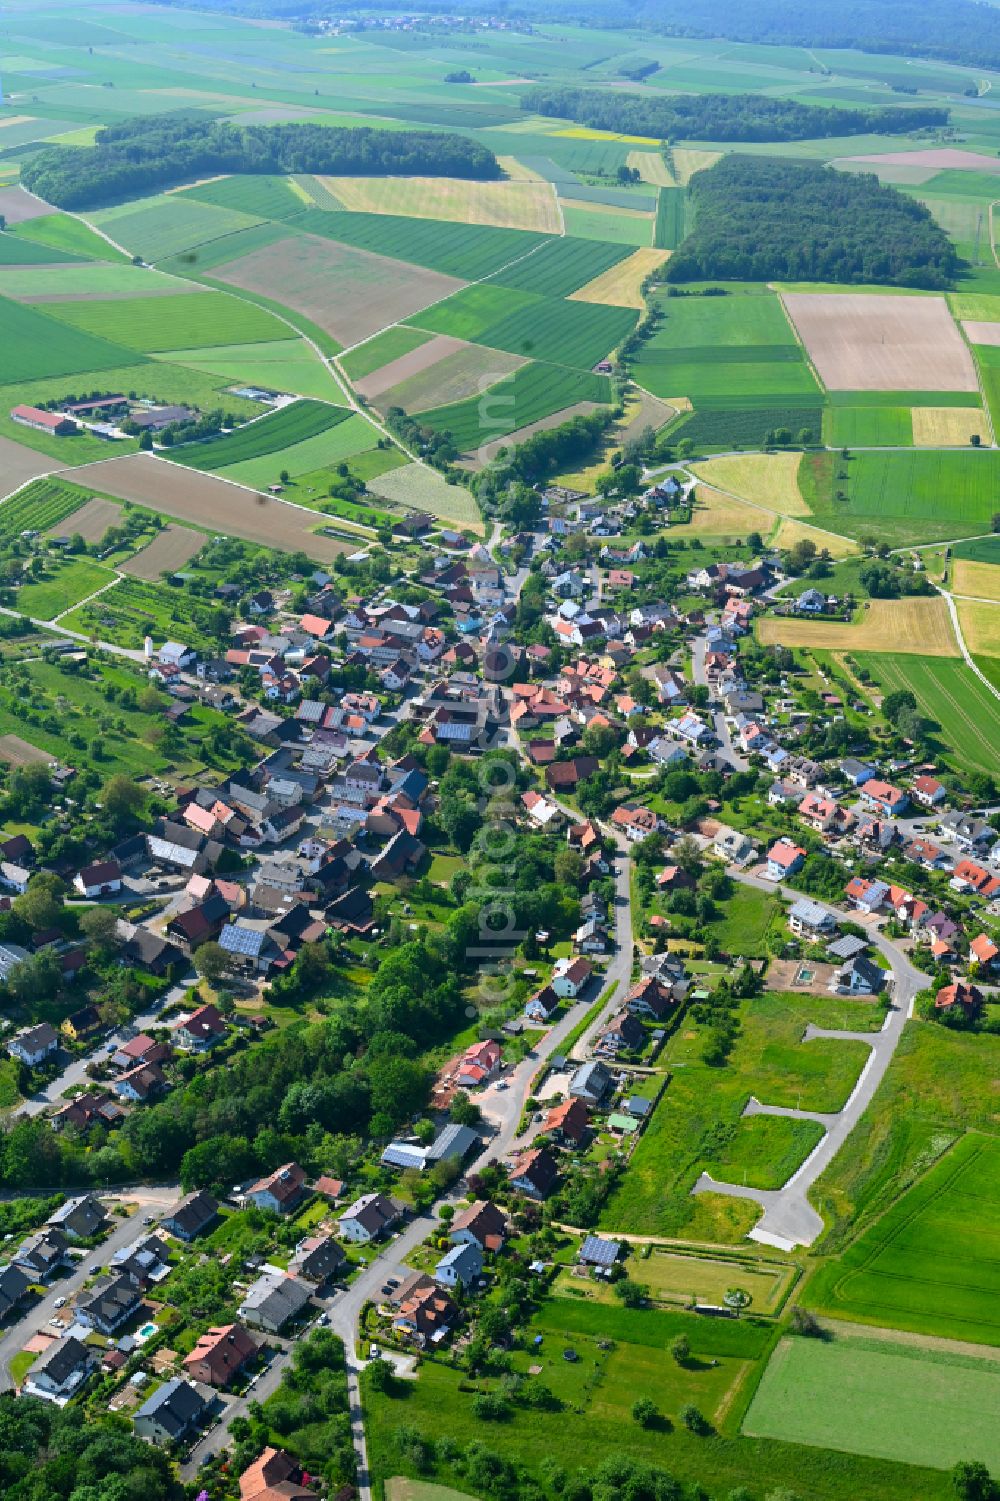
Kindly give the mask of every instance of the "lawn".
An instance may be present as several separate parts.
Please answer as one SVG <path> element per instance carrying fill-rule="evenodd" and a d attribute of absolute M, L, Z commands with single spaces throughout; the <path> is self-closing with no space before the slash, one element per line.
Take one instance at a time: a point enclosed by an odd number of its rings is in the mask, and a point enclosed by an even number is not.
<path fill-rule="evenodd" d="M 421 423 L 439 430 L 450 432 L 459 451 L 468 451 L 582 401 L 605 403 L 612 397 L 607 377 L 535 362 L 524 366 L 490 389 L 488 400 L 479 397 L 421 413 Z"/>
<path fill-rule="evenodd" d="M 715 1259 L 708 1256 L 690 1256 L 657 1249 L 649 1257 L 635 1260 L 630 1264 L 631 1274 L 650 1288 L 653 1297 L 669 1302 L 686 1303 L 691 1297 L 702 1303 L 721 1306 L 726 1290 L 737 1284 L 752 1293 L 754 1313 L 774 1313 L 780 1305 L 787 1292 L 795 1274 L 793 1266 L 755 1261 L 738 1262 L 731 1259 Z"/>
<path fill-rule="evenodd" d="M 786 1338 L 777 1346 L 745 1419 L 745 1433 L 945 1469 L 973 1455 L 995 1471 L 1000 1465 L 1000 1361 L 988 1357 L 854 1337 L 828 1341 Z"/>
<path fill-rule="evenodd" d="M 171 453 L 172 460 L 203 471 L 216 471 L 266 456 L 279 455 L 286 449 L 326 432 L 348 419 L 350 413 L 347 408 L 332 406 L 322 401 L 302 400 L 285 406 L 229 433 L 210 440 L 178 446 Z"/>
<path fill-rule="evenodd" d="M 781 919 L 782 905 L 772 896 L 749 886 L 737 885 L 730 899 L 720 905 L 721 919 L 711 925 L 712 934 L 726 953 L 746 958 L 764 956 L 766 952 L 765 938 L 773 923 Z"/>
<path fill-rule="evenodd" d="M 951 1338 L 1000 1346 L 1000 1139 L 969 1132 L 835 1262 L 826 1265 L 809 1288 L 809 1303 L 836 1316 Z"/>
<path fill-rule="evenodd" d="M 288 341 L 289 326 L 253 303 L 222 292 L 208 291 L 165 297 L 159 296 L 98 301 L 94 300 L 68 302 L 49 306 L 52 316 L 76 329 L 118 340 L 123 345 L 143 353 L 164 352 L 181 348 L 210 347 L 275 340 Z"/>
<path fill-rule="evenodd" d="M 103 337 L 71 326 L 34 307 L 0 297 L 0 386 L 44 377 L 77 375 L 137 363 L 135 354 Z M 70 306 L 81 307 L 87 304 L 59 304 L 60 309 Z M 120 307 L 122 303 L 114 303 L 109 306 Z"/>
<path fill-rule="evenodd" d="M 923 660 L 917 655 L 863 653 L 858 660 L 885 693 L 906 688 L 916 696 L 921 712 L 936 723 L 934 733 L 959 771 L 975 768 L 993 775 L 1000 773 L 1000 703 L 962 661 L 939 658 Z"/>
<path fill-rule="evenodd" d="M 794 1171 L 819 1139 L 817 1124 L 767 1116 L 742 1117 L 751 1093 L 763 1103 L 823 1112 L 841 1109 L 868 1057 L 868 1048 L 860 1042 L 819 1039 L 801 1042 L 808 1021 L 826 1027 L 862 1029 L 882 1021 L 875 1009 L 839 999 L 771 992 L 744 1002 L 740 1010 L 741 1030 L 726 1065 L 706 1065 L 701 1056 L 706 1030 L 684 1022 L 667 1044 L 662 1061 L 671 1073 L 671 1080 L 636 1148 L 622 1182 L 613 1193 L 601 1218 L 606 1229 L 736 1244 L 757 1219 L 756 1205 L 712 1195 L 691 1196 L 690 1190 L 703 1170 L 722 1180 L 763 1187 L 781 1185 Z"/>
<path fill-rule="evenodd" d="M 445 224 L 437 220 L 425 220 L 383 214 L 323 212 L 309 211 L 296 223 L 298 227 L 313 234 L 460 278 L 474 280 L 488 275 L 543 243 L 546 237 L 537 233 L 482 225 Z"/>
<path fill-rule="evenodd" d="M 113 583 L 114 573 L 84 560 L 74 558 L 64 561 L 59 560 L 47 566 L 44 579 L 21 586 L 17 591 L 16 608 L 37 619 L 50 620 L 103 587 Z"/>

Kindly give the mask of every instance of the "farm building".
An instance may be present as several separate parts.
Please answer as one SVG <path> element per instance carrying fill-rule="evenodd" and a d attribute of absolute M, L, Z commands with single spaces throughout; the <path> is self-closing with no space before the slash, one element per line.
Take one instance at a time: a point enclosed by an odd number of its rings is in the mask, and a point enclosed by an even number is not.
<path fill-rule="evenodd" d="M 18 424 L 56 435 L 63 436 L 76 434 L 79 430 L 77 423 L 64 414 L 48 412 L 41 409 L 25 405 L 19 405 L 10 410 L 10 418 Z"/>

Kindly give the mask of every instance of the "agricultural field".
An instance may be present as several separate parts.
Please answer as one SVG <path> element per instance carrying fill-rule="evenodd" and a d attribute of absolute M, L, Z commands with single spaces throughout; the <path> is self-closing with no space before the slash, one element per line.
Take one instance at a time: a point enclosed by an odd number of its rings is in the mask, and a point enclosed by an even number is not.
<path fill-rule="evenodd" d="M 126 264 L 130 261 L 130 257 L 84 221 L 64 213 L 55 213 L 31 220 L 22 226 L 19 232 L 21 240 L 34 242 L 38 247 L 52 251 L 69 260 L 79 258 Z"/>
<path fill-rule="evenodd" d="M 282 450 L 331 429 L 351 415 L 347 408 L 332 406 L 322 402 L 302 400 L 292 403 L 219 437 L 179 446 L 171 451 L 172 460 L 196 469 L 214 471 L 263 456 L 280 454 Z"/>
<path fill-rule="evenodd" d="M 657 249 L 640 249 L 570 294 L 570 299 L 643 310 L 645 305 L 642 290 L 644 281 L 665 264 L 666 255 Z"/>
<path fill-rule="evenodd" d="M 264 309 L 223 292 L 201 291 L 166 299 L 161 296 L 65 302 L 48 308 L 50 316 L 85 333 L 105 335 L 123 346 L 144 353 L 160 353 L 180 348 L 289 340 L 289 327 Z"/>
<path fill-rule="evenodd" d="M 795 440 L 801 432 L 809 432 L 814 440 L 820 432 L 823 415 L 821 402 L 818 396 L 814 405 L 799 405 L 791 398 L 766 407 L 744 406 L 702 406 L 699 410 L 682 414 L 670 431 L 671 439 L 677 442 L 684 440 L 691 442 L 697 451 L 738 447 L 759 447 L 765 442 L 768 434 L 785 428 Z"/>
<path fill-rule="evenodd" d="M 122 508 L 117 502 L 95 497 L 84 502 L 79 509 L 70 513 L 65 526 L 55 525 L 48 532 L 49 537 L 70 535 L 82 537 L 86 543 L 100 541 L 108 529 L 121 523 L 123 513 Z"/>
<path fill-rule="evenodd" d="M 967 646 L 972 653 L 990 657 L 1000 657 L 1000 603 L 984 603 L 979 600 L 970 600 L 958 598 L 956 604 L 962 633 Z"/>
<path fill-rule="evenodd" d="M 911 415 L 914 447 L 938 447 L 943 446 L 968 447 L 973 437 L 978 438 L 981 444 L 987 444 L 992 440 L 988 419 L 980 407 L 928 407 L 913 408 Z"/>
<path fill-rule="evenodd" d="M 960 555 L 957 550 L 953 557 L 947 588 L 953 593 L 1000 603 L 1000 567 L 996 565 L 1000 558 L 1000 554 L 994 554 L 997 561 L 989 562 L 979 562 Z"/>
<path fill-rule="evenodd" d="M 1000 1427 L 986 1416 L 1000 1411 L 1000 1359 L 972 1346 L 942 1346 L 932 1341 L 907 1343 L 865 1336 L 859 1331 L 838 1329 L 830 1340 L 784 1338 L 775 1350 L 743 1423 L 746 1434 L 947 1469 L 974 1453 L 995 1470 L 1000 1462 Z"/>
<path fill-rule="evenodd" d="M 196 556 L 206 544 L 205 533 L 171 524 L 164 527 L 150 543 L 120 565 L 121 571 L 136 578 L 149 581 L 157 581 L 164 574 L 172 574 L 181 569 Z"/>
<path fill-rule="evenodd" d="M 719 457 L 693 466 L 691 471 L 707 484 L 771 511 L 790 516 L 804 516 L 809 514 L 809 509 L 799 489 L 798 480 L 800 457 L 797 453 L 755 454 Z"/>
<path fill-rule="evenodd" d="M 344 409 L 330 409 L 338 413 L 338 420 L 311 436 L 276 450 L 269 450 L 228 465 L 218 471 L 222 477 L 259 489 L 278 482 L 282 470 L 294 477 L 303 476 L 324 468 L 330 468 L 376 446 L 380 435 L 368 420 L 359 413 L 346 413 Z M 326 482 L 335 477 L 331 474 Z"/>
<path fill-rule="evenodd" d="M 770 615 L 757 620 L 757 635 L 761 643 L 832 650 L 914 653 L 937 657 L 958 657 L 960 653 L 946 604 L 942 597 L 917 597 L 898 599 L 873 599 L 865 603 L 863 619 L 857 624 Z"/>
<path fill-rule="evenodd" d="M 302 213 L 305 206 L 302 199 L 283 177 L 263 174 L 222 177 L 184 190 L 176 196 L 183 202 L 193 199 L 223 209 L 236 211 L 254 218 L 274 220 L 285 220 Z"/>
<path fill-rule="evenodd" d="M 403 509 L 417 509 L 429 511 L 446 524 L 480 534 L 485 530 L 475 498 L 462 485 L 449 485 L 437 471 L 423 464 L 411 463 L 371 478 L 368 483 L 368 491 Z"/>
<path fill-rule="evenodd" d="M 928 370 L 933 370 L 936 383 L 942 391 L 978 391 L 975 369 L 968 349 L 954 323 L 944 296 L 886 296 L 845 293 L 785 293 L 782 300 L 823 383 L 830 389 L 901 391 L 926 388 Z"/>
<path fill-rule="evenodd" d="M 134 352 L 93 333 L 67 325 L 35 307 L 0 297 L 0 386 L 52 376 L 66 376 L 110 369 L 137 362 Z"/>
<path fill-rule="evenodd" d="M 323 399 L 336 403 L 343 399 L 343 389 L 312 345 L 303 338 L 275 338 L 263 343 L 228 345 L 166 351 L 153 357 L 203 375 L 217 377 L 217 386 L 230 385 L 237 388 L 255 386 L 271 392 Z M 223 392 L 225 406 L 229 408 L 234 399 L 230 394 Z"/>
<path fill-rule="evenodd" d="M 382 214 L 313 212 L 306 214 L 300 222 L 300 227 L 308 233 L 399 261 L 407 261 L 431 271 L 466 280 L 475 280 L 489 275 L 544 243 L 545 236 L 532 232 L 476 224 L 456 225 L 443 234 L 440 221 Z M 396 275 L 402 274 L 397 263 Z"/>
<path fill-rule="evenodd" d="M 403 325 L 396 325 L 375 336 L 342 356 L 339 362 L 350 380 L 357 383 L 391 363 L 412 352 L 428 341 L 432 337 L 423 331 Z"/>
<path fill-rule="evenodd" d="M 140 255 L 144 261 L 154 264 L 194 250 L 206 242 L 218 241 L 239 230 L 249 228 L 259 221 L 256 216 L 199 202 L 189 196 L 177 194 L 163 194 L 91 212 L 87 216 L 90 222 L 130 255 Z"/>
<path fill-rule="evenodd" d="M 832 405 L 824 412 L 823 439 L 829 445 L 835 447 L 910 447 L 915 442 L 913 417 L 916 410 L 903 406 L 848 406 Z"/>
<path fill-rule="evenodd" d="M 94 261 L 39 266 L 0 268 L 0 294 L 19 301 L 41 303 L 69 300 L 147 297 L 191 293 L 193 284 L 145 268 Z"/>
<path fill-rule="evenodd" d="M 654 242 L 657 247 L 668 250 L 675 250 L 685 237 L 687 220 L 687 194 L 684 188 L 667 186 L 660 188 L 657 199 L 657 206 L 654 233 Z"/>
<path fill-rule="evenodd" d="M 612 352 L 634 327 L 637 315 L 634 310 L 547 298 L 536 298 L 508 311 L 470 337 L 477 343 L 527 358 L 542 358 L 548 363 L 588 371 Z M 427 315 L 416 315 L 414 321 L 446 333 L 455 331 L 448 327 L 450 316 L 449 304 L 443 304 Z M 499 288 L 471 290 L 490 290 L 510 301 Z M 464 293 L 455 300 L 461 305 Z"/>
<path fill-rule="evenodd" d="M 26 482 L 48 471 L 53 466 L 47 458 L 24 446 L 6 437 L 0 436 L 0 471 L 3 493 L 10 493 Z M 0 523 L 0 533 L 5 529 Z"/>
<path fill-rule="evenodd" d="M 483 225 L 557 235 L 561 228 L 558 204 L 552 186 L 541 180 L 482 182 L 449 178 L 324 177 L 319 180 L 332 191 L 346 209 L 354 212 L 400 216 L 425 220 L 438 220 L 466 225 Z"/>
<path fill-rule="evenodd" d="M 605 273 L 634 259 L 628 250 L 616 245 L 567 237 L 546 241 L 527 255 L 488 278 L 488 285 L 515 289 L 538 296 L 558 298 L 569 297 Z"/>
<path fill-rule="evenodd" d="M 938 452 L 912 449 L 895 452 L 863 452 L 852 456 L 848 472 L 847 493 L 850 516 L 859 518 L 902 517 L 911 523 L 934 520 L 954 525 L 956 532 L 988 528 L 994 512 L 1000 468 L 1000 452 L 987 449 L 963 452 Z"/>
<path fill-rule="evenodd" d="M 19 186 L 0 187 L 0 212 L 8 224 L 15 226 L 35 218 L 42 217 L 51 212 L 48 206 Z"/>
<path fill-rule="evenodd" d="M 523 366 L 491 389 L 487 398 L 478 398 L 422 412 L 422 421 L 437 430 L 450 432 L 459 452 L 468 452 L 523 428 L 529 424 L 582 402 L 607 403 L 610 399 L 610 384 L 605 377 L 536 362 Z"/>
<path fill-rule="evenodd" d="M 395 405 L 414 413 L 433 407 L 464 400 L 482 393 L 527 363 L 524 357 L 439 336 L 438 358 L 424 367 L 421 357 L 432 348 L 427 344 L 413 355 L 394 362 L 359 387 L 383 409 Z M 420 367 L 411 374 L 406 374 L 406 367 L 415 357 Z M 383 384 L 390 372 L 397 377 L 389 387 Z M 379 389 L 371 390 L 373 381 Z"/>
<path fill-rule="evenodd" d="M 81 258 L 55 248 L 35 241 L 23 234 L 9 230 L 0 235 L 0 267 L 21 267 L 78 263 Z"/>
<path fill-rule="evenodd" d="M 640 247 L 653 245 L 654 215 L 597 203 L 585 203 L 563 198 L 560 201 L 566 234 L 605 243 L 613 243 L 621 247 Z"/>
<path fill-rule="evenodd" d="M 462 283 L 453 277 L 417 267 L 405 267 L 383 255 L 349 247 L 309 234 L 254 250 L 214 269 L 212 278 L 277 301 L 311 320 L 345 347 L 363 341 L 378 330 L 458 291 Z"/>
<path fill-rule="evenodd" d="M 90 500 L 92 492 L 78 485 L 55 478 L 36 478 L 0 505 L 0 537 L 11 539 L 28 529 L 43 532 L 58 526 Z M 0 450 L 0 460 L 3 456 L 5 445 Z"/>
<path fill-rule="evenodd" d="M 935 723 L 934 735 L 957 767 L 971 765 L 994 776 L 1000 774 L 1000 702 L 963 662 L 938 659 L 923 661 L 916 655 L 901 655 L 897 647 L 894 653 L 867 654 L 858 658 L 884 693 L 906 688 L 914 694 L 921 712 Z"/>

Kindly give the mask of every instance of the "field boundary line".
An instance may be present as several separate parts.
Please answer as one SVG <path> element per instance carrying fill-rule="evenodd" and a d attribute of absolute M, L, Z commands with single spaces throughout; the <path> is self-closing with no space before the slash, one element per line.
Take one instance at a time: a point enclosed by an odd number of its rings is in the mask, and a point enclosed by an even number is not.
<path fill-rule="evenodd" d="M 779 522 L 790 520 L 807 527 L 823 536 L 835 538 L 840 542 L 847 541 L 856 543 L 856 539 L 820 526 L 799 516 L 790 516 L 786 513 L 773 510 L 759 502 L 749 500 L 730 490 L 694 475 L 688 467 L 674 464 L 662 466 L 666 468 L 680 468 L 695 485 L 701 484 L 764 514 L 777 518 Z M 741 457 L 752 456 L 748 453 L 741 453 Z M 728 455 L 712 455 L 712 457 L 724 457 Z"/>
<path fill-rule="evenodd" d="M 73 612 L 86 606 L 121 582 L 124 576 L 115 572 L 112 578 L 99 589 L 53 616 L 50 623 L 54 625 Z"/>
<path fill-rule="evenodd" d="M 938 585 L 934 585 L 937 592 L 944 597 L 949 610 L 956 639 L 965 662 L 994 698 L 1000 701 L 1000 690 L 989 680 L 976 663 L 969 649 L 963 633 L 953 594 Z"/>
<path fill-rule="evenodd" d="M 769 282 L 768 287 L 777 297 L 783 314 L 795 341 L 803 356 L 806 366 L 810 370 L 820 392 L 824 398 L 829 397 L 829 392 L 819 373 L 790 313 L 784 301 L 784 295 L 773 283 Z M 823 413 L 821 410 L 820 425 L 822 438 L 822 419 Z"/>

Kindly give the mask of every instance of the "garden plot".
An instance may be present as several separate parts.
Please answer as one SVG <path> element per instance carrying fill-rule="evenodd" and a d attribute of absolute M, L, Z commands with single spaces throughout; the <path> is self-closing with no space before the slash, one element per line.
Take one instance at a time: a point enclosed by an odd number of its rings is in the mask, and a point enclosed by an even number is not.
<path fill-rule="evenodd" d="M 862 622 L 858 625 L 772 615 L 761 618 L 758 623 L 758 639 L 764 644 L 833 650 L 916 653 L 922 656 L 955 657 L 960 655 L 945 601 L 937 595 L 931 598 L 913 597 L 900 600 L 872 600 L 867 604 Z"/>
<path fill-rule="evenodd" d="M 323 177 L 318 180 L 350 211 L 411 217 L 559 234 L 561 226 L 558 206 L 552 186 L 542 180 L 490 181 L 415 177 L 399 178 Z"/>
<path fill-rule="evenodd" d="M 215 268 L 214 278 L 275 300 L 305 316 L 344 345 L 360 342 L 378 330 L 458 291 L 465 283 L 435 271 L 406 266 L 387 257 L 308 235 L 264 247 Z"/>
<path fill-rule="evenodd" d="M 323 563 L 350 549 L 347 543 L 311 531 L 317 516 L 281 500 L 259 495 L 219 477 L 185 468 L 143 453 L 100 461 L 69 473 L 77 482 L 190 523 L 202 526 L 210 517 L 213 530 L 284 551 L 301 551 Z"/>
<path fill-rule="evenodd" d="M 156 581 L 164 574 L 172 574 L 178 571 L 201 551 L 207 540 L 204 533 L 180 526 L 170 524 L 157 534 L 153 541 L 120 566 L 122 571 L 140 579 Z"/>
<path fill-rule="evenodd" d="M 48 536 L 80 535 L 87 543 L 99 542 L 109 528 L 120 524 L 123 515 L 122 508 L 115 502 L 98 497 L 93 497 L 63 521 L 50 528 Z"/>
<path fill-rule="evenodd" d="M 927 389 L 929 372 L 933 372 L 934 387 L 943 391 L 978 391 L 974 362 L 954 323 L 944 297 L 837 293 L 784 293 L 783 302 L 822 380 L 830 389 L 906 391 Z"/>

